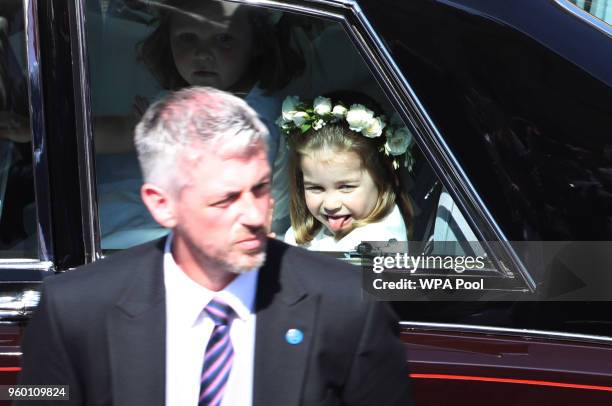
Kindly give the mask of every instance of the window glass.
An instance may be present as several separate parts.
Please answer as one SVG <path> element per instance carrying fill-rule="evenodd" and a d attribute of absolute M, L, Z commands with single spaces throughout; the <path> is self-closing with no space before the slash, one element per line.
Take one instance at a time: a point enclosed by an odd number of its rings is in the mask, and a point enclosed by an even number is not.
<path fill-rule="evenodd" d="M 244 98 L 256 111 L 270 132 L 269 160 L 273 168 L 273 192 L 275 203 L 272 228 L 278 238 L 315 250 L 339 253 L 343 257 L 352 257 L 362 241 L 417 240 L 475 240 L 475 235 L 415 144 L 412 132 L 396 114 L 365 63 L 340 25 L 334 22 L 227 2 L 174 0 L 147 7 L 137 2 L 103 10 L 95 0 L 88 3 L 88 42 L 102 246 L 105 251 L 125 248 L 165 235 L 167 231 L 156 224 L 140 200 L 139 189 L 143 181 L 133 146 L 132 133 L 135 124 L 148 105 L 172 91 L 191 85 L 207 85 L 230 91 Z M 308 162 L 303 158 L 318 147 L 297 142 L 295 113 L 307 108 L 311 114 L 301 126 L 310 126 L 308 137 L 336 130 L 341 141 L 353 145 L 343 149 L 330 141 L 333 135 L 321 135 L 323 142 L 320 152 L 333 158 Z M 292 206 L 305 208 L 306 218 L 295 218 L 292 226 L 289 213 Z M 331 113 L 341 103 L 346 112 L 337 120 Z M 304 223 L 310 220 L 315 226 L 305 232 Z"/>
<path fill-rule="evenodd" d="M 515 241 L 612 240 L 610 168 L 612 164 L 609 134 L 612 100 L 608 77 L 598 78 L 578 66 L 591 66 L 589 61 L 600 61 L 587 52 L 573 63 L 569 55 L 561 56 L 516 28 L 524 13 L 514 7 L 503 7 L 487 1 L 492 18 L 508 22 L 501 25 L 463 10 L 457 5 L 417 0 L 402 3 L 395 13 L 387 13 L 394 1 L 363 1 L 365 12 L 387 44 L 394 59 L 406 77 L 489 210 L 508 239 Z M 554 28 L 556 13 L 542 13 L 542 25 Z M 575 40 L 586 43 L 602 37 L 586 35 Z M 609 53 L 609 40 L 595 43 Z"/>
<path fill-rule="evenodd" d="M 36 212 L 34 200 L 31 135 L 29 123 L 26 73 L 25 45 L 22 1 L 3 1 L 0 7 L 0 258 L 35 258 L 37 249 L 36 242 Z"/>
<path fill-rule="evenodd" d="M 426 0 L 413 0 L 401 3 L 385 0 L 361 0 L 360 4 L 366 16 L 387 45 L 392 56 L 501 229 L 510 240 L 551 245 L 560 241 L 572 245 L 600 247 L 599 241 L 610 241 L 612 234 L 610 211 L 612 156 L 609 135 L 612 100 L 608 76 L 596 75 L 580 67 L 589 66 L 593 53 L 572 60 L 571 54 L 561 55 L 538 42 L 538 31 L 523 25 L 525 16 L 520 6 L 501 6 L 500 2 L 433 2 Z M 528 268 L 536 283 L 535 300 L 563 300 L 565 292 L 575 292 L 577 285 L 600 290 L 601 296 L 584 295 L 571 302 L 501 302 L 395 303 L 405 320 L 490 325 L 591 334 L 611 335 L 611 318 L 606 301 L 596 301 L 611 295 L 607 249 L 596 255 L 571 255 L 580 265 L 572 267 L 554 266 L 551 260 Z M 575 40 L 609 49 L 609 41 L 592 30 L 585 30 L 584 35 Z M 560 34 L 566 27 L 556 25 L 558 12 L 538 14 L 544 26 L 557 28 Z M 573 254 L 564 247 L 561 253 Z"/>
<path fill-rule="evenodd" d="M 609 24 L 612 24 L 612 2 L 609 0 L 567 0 L 583 10 L 596 17 L 604 21 Z"/>

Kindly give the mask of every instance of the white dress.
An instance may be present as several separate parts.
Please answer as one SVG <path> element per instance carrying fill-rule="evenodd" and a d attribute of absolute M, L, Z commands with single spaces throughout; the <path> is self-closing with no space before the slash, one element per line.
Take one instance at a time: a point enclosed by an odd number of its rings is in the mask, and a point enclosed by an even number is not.
<path fill-rule="evenodd" d="M 356 228 L 337 242 L 325 226 L 317 233 L 311 242 L 302 246 L 307 249 L 318 251 L 353 251 L 363 241 L 388 241 L 394 239 L 398 241 L 407 241 L 407 233 L 405 224 L 399 209 L 396 204 L 390 214 L 381 221 Z M 289 244 L 293 245 L 297 245 L 293 228 L 289 228 L 285 235 L 284 241 Z"/>

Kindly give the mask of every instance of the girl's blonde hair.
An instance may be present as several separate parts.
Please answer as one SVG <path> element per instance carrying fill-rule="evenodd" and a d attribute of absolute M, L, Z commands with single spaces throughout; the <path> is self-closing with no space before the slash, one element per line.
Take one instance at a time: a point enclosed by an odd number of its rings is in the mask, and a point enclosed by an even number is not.
<path fill-rule="evenodd" d="M 292 227 L 295 233 L 296 241 L 300 246 L 311 241 L 323 225 L 311 214 L 306 205 L 303 175 L 300 165 L 302 157 L 326 149 L 339 153 L 350 151 L 355 153 L 360 157 L 362 169 L 367 171 L 372 178 L 378 190 L 378 195 L 375 207 L 365 218 L 354 221 L 351 228 L 337 235 L 335 239 L 340 239 L 355 228 L 380 221 L 386 217 L 393 209 L 396 202 L 400 209 L 408 232 L 406 239 L 410 238 L 413 213 L 412 206 L 409 199 L 405 193 L 401 191 L 399 180 L 390 160 L 385 157 L 381 150 L 385 142 L 384 137 L 368 138 L 356 132 L 350 130 L 346 122 L 329 124 L 318 130 L 310 130 L 304 134 L 293 136 L 289 139 L 291 150 L 289 185 L 292 198 L 290 202 L 290 214 Z"/>

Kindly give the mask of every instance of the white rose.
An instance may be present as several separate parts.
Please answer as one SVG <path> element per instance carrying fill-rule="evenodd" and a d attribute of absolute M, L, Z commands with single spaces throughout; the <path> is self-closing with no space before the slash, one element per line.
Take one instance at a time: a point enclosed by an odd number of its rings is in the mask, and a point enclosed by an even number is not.
<path fill-rule="evenodd" d="M 275 122 L 275 124 L 279 127 L 284 130 L 288 129 L 289 125 L 292 122 L 285 121 L 281 115 Z"/>
<path fill-rule="evenodd" d="M 331 100 L 328 98 L 322 97 L 318 97 L 314 99 L 313 105 L 313 109 L 316 114 L 321 115 L 325 115 L 330 113 L 332 109 Z"/>
<path fill-rule="evenodd" d="M 369 138 L 375 138 L 380 136 L 385 125 L 384 120 L 383 122 L 381 118 L 376 117 L 376 118 L 371 119 L 369 124 L 362 132 L 363 135 Z"/>
<path fill-rule="evenodd" d="M 282 116 L 284 120 L 288 121 L 292 121 L 295 114 L 296 114 L 296 110 L 297 106 L 300 102 L 299 97 L 295 96 L 289 96 L 284 99 L 282 106 Z"/>
<path fill-rule="evenodd" d="M 412 142 L 412 135 L 409 130 L 405 127 L 401 127 L 392 132 L 390 129 L 386 133 L 387 140 L 385 146 L 385 148 L 390 154 L 395 156 L 404 154 Z"/>
<path fill-rule="evenodd" d="M 302 111 L 294 113 L 292 120 L 297 127 L 301 127 L 306 121 L 309 117 L 309 115 L 305 112 L 300 112 Z"/>
<path fill-rule="evenodd" d="M 341 119 L 345 117 L 347 113 L 347 108 L 341 105 L 337 105 L 333 107 L 332 114 L 334 116 Z"/>
<path fill-rule="evenodd" d="M 346 120 L 349 124 L 349 128 L 354 131 L 360 132 L 369 125 L 374 115 L 372 111 L 368 109 L 364 106 L 360 104 L 354 104 L 349 109 L 346 116 Z"/>

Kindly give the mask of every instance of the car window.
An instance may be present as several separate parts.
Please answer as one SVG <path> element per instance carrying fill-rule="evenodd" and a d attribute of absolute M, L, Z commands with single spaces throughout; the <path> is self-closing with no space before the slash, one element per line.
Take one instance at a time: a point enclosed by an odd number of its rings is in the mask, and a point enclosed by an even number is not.
<path fill-rule="evenodd" d="M 579 8 L 592 15 L 609 24 L 612 24 L 612 3 L 608 0 L 563 0 L 573 4 Z"/>
<path fill-rule="evenodd" d="M 19 1 L 7 1 L 0 4 L 0 258 L 37 258 L 36 227 L 36 209 L 34 205 L 34 183 L 32 161 L 32 152 L 27 93 L 25 45 L 23 18 L 23 3 Z"/>
<path fill-rule="evenodd" d="M 393 56 L 438 127 L 469 178 L 509 240 L 523 241 L 610 240 L 612 233 L 610 213 L 610 172 L 611 162 L 609 132 L 612 94 L 604 76 L 583 74 L 573 63 L 531 40 L 517 29 L 512 29 L 513 17 L 509 10 L 491 5 L 490 13 L 509 23 L 503 26 L 488 22 L 475 27 L 453 14 L 453 7 L 414 0 L 403 4 L 396 14 L 385 13 L 392 3 L 366 2 L 369 17 L 388 44 Z M 593 30 L 588 30 L 594 45 L 603 51 L 608 38 Z M 425 17 L 435 25 L 405 25 L 400 22 L 406 16 L 419 21 Z M 548 12 L 545 25 L 553 23 L 556 13 Z M 589 67 L 590 53 L 584 53 L 581 62 Z M 584 25 L 568 25 L 573 31 Z"/>
<path fill-rule="evenodd" d="M 256 111 L 270 132 L 269 161 L 273 168 L 273 193 L 275 200 L 273 230 L 277 238 L 315 250 L 333 252 L 345 259 L 359 254 L 358 247 L 362 241 L 473 241 L 477 239 L 468 222 L 434 173 L 418 146 L 413 131 L 397 114 L 342 26 L 337 22 L 245 5 L 215 1 L 168 1 L 160 5 L 128 5 L 119 12 L 99 9 L 93 4 L 88 8 L 87 33 L 102 249 L 106 251 L 123 249 L 164 235 L 168 232 L 156 224 L 140 200 L 139 188 L 143 181 L 132 143 L 133 127 L 146 107 L 171 91 L 191 85 L 207 85 L 234 92 L 245 99 Z M 372 166 L 354 149 L 334 153 L 342 156 L 342 169 L 353 168 L 355 176 L 367 173 L 373 186 L 357 199 L 349 198 L 362 184 L 351 183 L 336 185 L 337 179 L 318 179 L 314 172 L 307 174 L 291 129 L 300 131 L 293 117 L 300 108 L 309 110 L 305 125 L 332 128 L 337 124 L 330 113 L 341 103 L 347 114 L 354 114 L 359 104 L 373 111 L 360 130 L 351 130 L 361 138 L 378 138 L 368 149 L 385 169 Z M 305 207 L 316 227 L 302 234 L 305 219 L 291 218 L 292 204 L 297 201 Z M 452 245 L 437 245 L 438 254 L 465 255 Z M 379 131 L 370 125 L 370 119 L 381 119 Z M 235 61 L 224 60 L 224 55 L 232 52 Z M 352 231 L 340 239 L 345 230 Z M 330 196 L 338 201 L 330 203 Z"/>
<path fill-rule="evenodd" d="M 360 4 L 374 29 L 384 40 L 394 61 L 405 77 L 498 225 L 516 249 L 521 245 L 556 247 L 559 254 L 526 265 L 537 283 L 532 302 L 471 302 L 433 303 L 396 302 L 403 319 L 424 321 L 542 329 L 574 333 L 612 335 L 606 302 L 610 297 L 608 242 L 612 234 L 610 211 L 612 157 L 609 136 L 612 99 L 607 61 L 593 56 L 610 53 L 610 38 L 574 19 L 566 19 L 554 2 L 527 2 L 537 13 L 518 13 L 498 2 L 479 2 L 476 8 L 471 1 L 439 2 L 412 0 L 397 6 L 396 2 L 362 0 Z M 576 52 L 579 46 L 567 46 L 569 37 L 590 45 L 599 52 Z M 558 27 L 558 16 L 563 16 L 564 37 L 550 27 Z M 544 34 L 535 27 L 547 27 Z"/>

